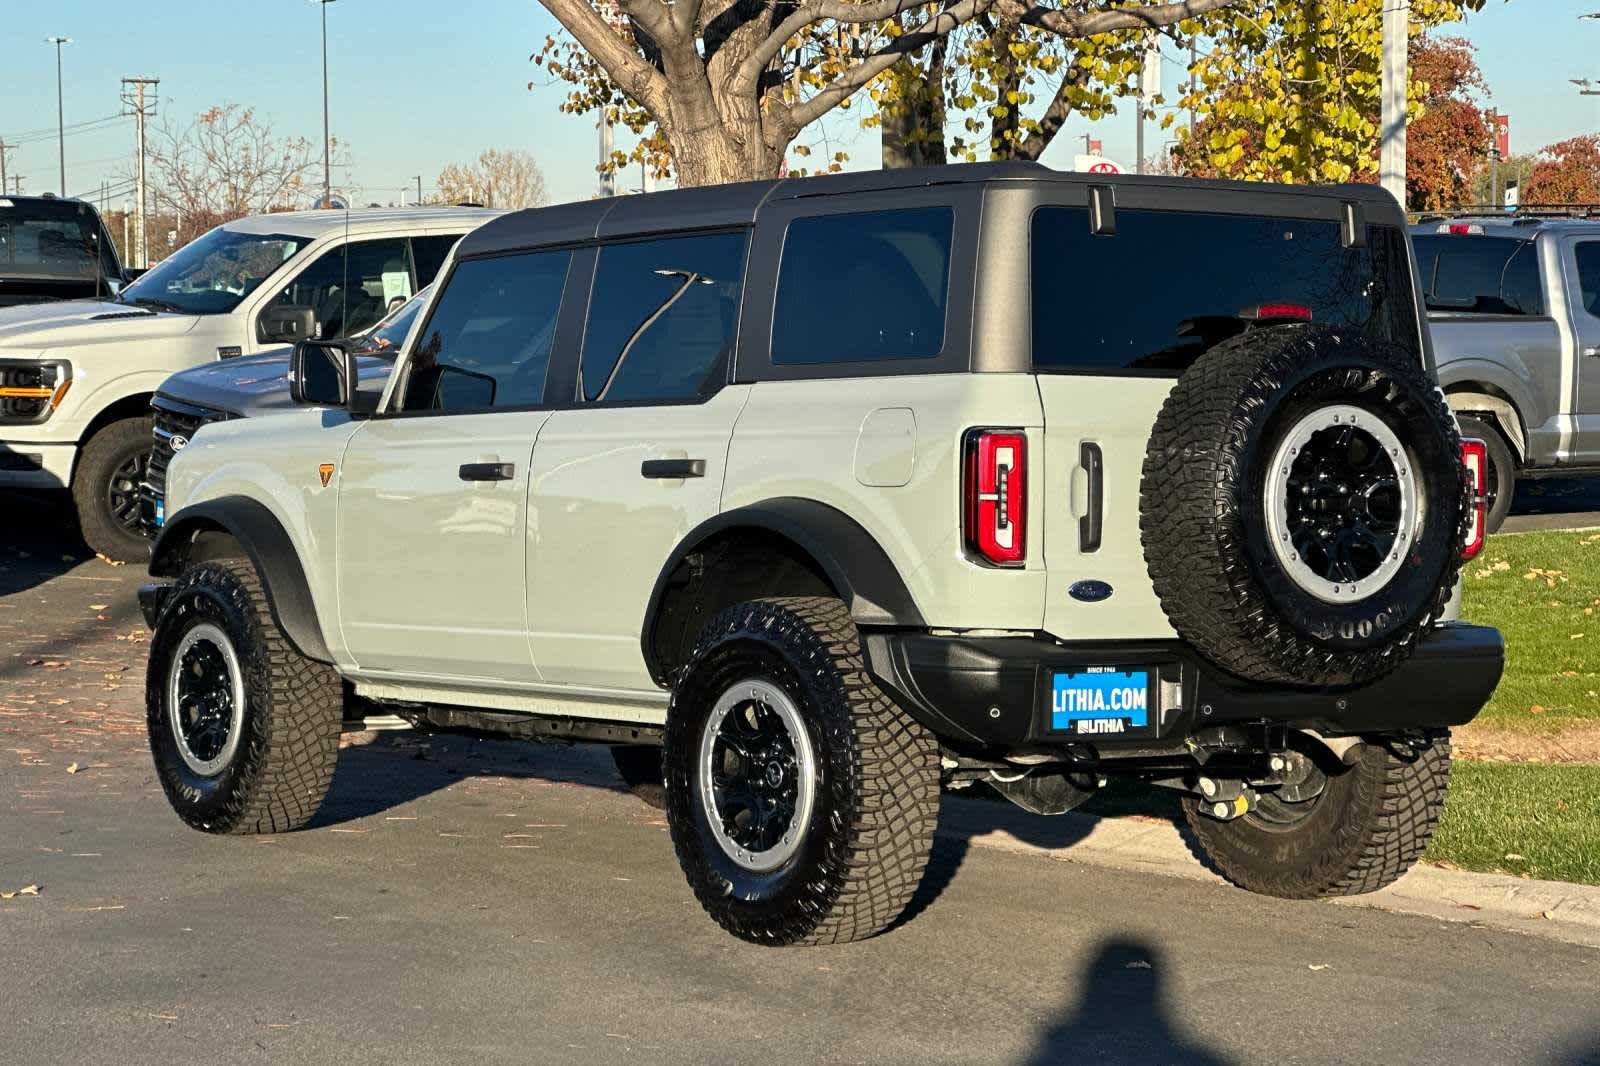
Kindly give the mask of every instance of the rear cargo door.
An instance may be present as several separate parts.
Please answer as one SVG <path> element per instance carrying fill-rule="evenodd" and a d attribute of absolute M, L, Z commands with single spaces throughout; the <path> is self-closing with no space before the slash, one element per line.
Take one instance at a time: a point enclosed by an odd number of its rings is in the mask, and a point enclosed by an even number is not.
<path fill-rule="evenodd" d="M 1403 232 L 1398 224 L 1348 225 L 1338 198 L 1264 194 L 1247 200 L 1212 190 L 1117 187 L 1115 209 L 1109 211 L 1110 187 L 1091 221 L 1089 206 L 1044 204 L 1030 218 L 1031 360 L 1040 391 L 1046 429 L 1045 555 L 1049 578 L 1044 628 L 1065 640 L 1163 638 L 1174 635 L 1152 589 L 1140 540 L 1141 471 L 1154 422 L 1177 377 L 1207 350 L 1264 320 L 1295 319 L 1363 331 L 1421 352 L 1414 286 Z M 1238 214 L 1241 204 L 1268 214 Z"/>

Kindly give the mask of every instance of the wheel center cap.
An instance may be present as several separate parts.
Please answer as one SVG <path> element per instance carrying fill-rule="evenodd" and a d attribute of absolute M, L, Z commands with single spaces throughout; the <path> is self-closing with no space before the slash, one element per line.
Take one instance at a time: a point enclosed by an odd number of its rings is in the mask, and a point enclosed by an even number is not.
<path fill-rule="evenodd" d="M 764 768 L 764 778 L 767 785 L 772 788 L 776 788 L 782 784 L 784 776 L 784 770 L 782 764 L 776 761 L 769 761 Z"/>

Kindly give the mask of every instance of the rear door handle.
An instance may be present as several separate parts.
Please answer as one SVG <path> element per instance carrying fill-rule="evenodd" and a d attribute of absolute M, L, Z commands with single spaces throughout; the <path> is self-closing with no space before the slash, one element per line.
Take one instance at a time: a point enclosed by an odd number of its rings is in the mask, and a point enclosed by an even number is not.
<path fill-rule="evenodd" d="M 1080 518 L 1080 550 L 1085 553 L 1092 553 L 1098 550 L 1102 543 L 1104 498 L 1103 455 L 1099 445 L 1092 442 L 1083 442 L 1080 447 L 1080 465 L 1087 474 L 1088 489 L 1087 510 Z"/>
<path fill-rule="evenodd" d="M 459 468 L 458 475 L 461 480 L 471 482 L 509 481 L 515 478 L 515 468 L 513 463 L 495 462 L 463 463 Z"/>
<path fill-rule="evenodd" d="M 653 479 L 676 479 L 705 477 L 706 461 L 702 459 L 655 459 L 642 461 L 641 472 L 643 477 Z"/>

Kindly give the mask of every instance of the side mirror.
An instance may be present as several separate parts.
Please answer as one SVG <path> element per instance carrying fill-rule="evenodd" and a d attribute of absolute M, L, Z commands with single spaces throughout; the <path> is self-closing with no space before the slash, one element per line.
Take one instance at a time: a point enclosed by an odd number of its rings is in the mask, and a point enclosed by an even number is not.
<path fill-rule="evenodd" d="M 291 400 L 297 404 L 337 408 L 352 407 L 351 398 L 355 396 L 359 376 L 356 358 L 345 342 L 325 341 L 303 341 L 295 346 L 291 356 L 289 379 Z"/>
<path fill-rule="evenodd" d="M 315 339 L 318 325 L 314 309 L 301 306 L 273 306 L 263 311 L 258 320 L 258 339 L 266 343 L 297 343 Z"/>

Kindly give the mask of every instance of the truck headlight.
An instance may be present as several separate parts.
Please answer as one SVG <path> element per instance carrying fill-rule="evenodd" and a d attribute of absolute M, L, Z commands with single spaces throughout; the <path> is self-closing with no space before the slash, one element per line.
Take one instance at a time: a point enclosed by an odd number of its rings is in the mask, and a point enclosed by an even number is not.
<path fill-rule="evenodd" d="M 0 423 L 25 424 L 43 422 L 58 408 L 66 395 L 72 381 L 70 364 L 60 360 L 45 361 L 0 359 Z"/>

